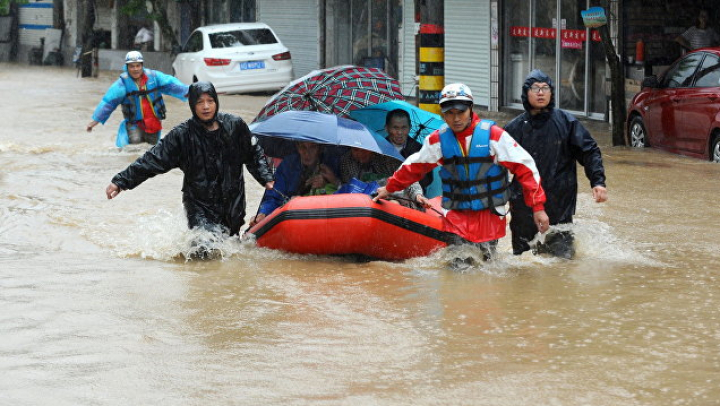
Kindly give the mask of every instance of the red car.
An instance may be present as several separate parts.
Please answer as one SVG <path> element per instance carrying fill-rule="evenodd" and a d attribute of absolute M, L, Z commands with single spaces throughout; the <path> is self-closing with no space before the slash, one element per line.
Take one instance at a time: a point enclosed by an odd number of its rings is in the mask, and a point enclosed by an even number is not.
<path fill-rule="evenodd" d="M 699 49 L 685 55 L 673 63 L 660 77 L 650 76 L 643 80 L 641 91 L 634 96 L 628 110 L 627 127 L 632 147 L 651 146 L 674 153 L 720 162 L 720 47 Z"/>

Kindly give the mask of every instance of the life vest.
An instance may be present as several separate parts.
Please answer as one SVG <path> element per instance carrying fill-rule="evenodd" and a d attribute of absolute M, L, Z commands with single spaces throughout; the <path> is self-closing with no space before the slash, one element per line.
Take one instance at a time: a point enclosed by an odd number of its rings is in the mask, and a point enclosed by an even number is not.
<path fill-rule="evenodd" d="M 504 205 L 509 199 L 509 181 L 507 169 L 494 163 L 490 151 L 490 129 L 495 122 L 487 120 L 482 120 L 476 126 L 473 132 L 468 155 L 464 155 L 457 139 L 451 129 L 447 128 L 440 132 L 440 141 L 444 164 L 440 170 L 443 191 L 442 206 L 446 209 L 473 210 L 478 211 L 488 209 L 497 214 L 495 207 Z"/>
<path fill-rule="evenodd" d="M 150 70 L 143 70 L 148 78 L 146 85 L 146 90 L 141 91 L 127 72 L 123 72 L 120 77 L 126 89 L 126 96 L 123 100 L 121 106 L 123 114 L 125 119 L 132 123 L 138 122 L 143 120 L 143 112 L 141 106 L 141 102 L 142 98 L 147 98 L 152 107 L 156 117 L 160 120 L 165 119 L 166 113 L 166 109 L 163 98 L 158 85 L 157 78 L 154 71 Z"/>

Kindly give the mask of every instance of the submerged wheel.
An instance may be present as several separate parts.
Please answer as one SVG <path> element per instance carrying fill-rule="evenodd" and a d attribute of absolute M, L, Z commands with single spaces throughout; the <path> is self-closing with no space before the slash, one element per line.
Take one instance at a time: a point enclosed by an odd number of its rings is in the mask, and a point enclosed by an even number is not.
<path fill-rule="evenodd" d="M 710 160 L 711 162 L 720 163 L 720 133 L 716 133 L 713 138 L 710 151 Z"/>
<path fill-rule="evenodd" d="M 644 126 L 643 119 L 639 116 L 635 116 L 632 120 L 629 128 L 630 142 L 631 146 L 637 148 L 643 148 L 648 146 L 647 136 L 647 132 Z"/>

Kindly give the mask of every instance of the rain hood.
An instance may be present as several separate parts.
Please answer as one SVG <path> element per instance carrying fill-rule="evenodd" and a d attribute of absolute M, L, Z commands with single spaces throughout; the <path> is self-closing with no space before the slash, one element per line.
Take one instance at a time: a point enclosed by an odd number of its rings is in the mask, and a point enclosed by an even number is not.
<path fill-rule="evenodd" d="M 539 69 L 533 69 L 530 73 L 526 78 L 522 88 L 521 99 L 524 107 L 526 111 L 530 112 L 531 108 L 527 96 L 528 91 L 533 84 L 537 82 L 542 82 L 546 83 L 550 86 L 551 92 L 551 98 L 550 102 L 547 107 L 548 111 L 554 109 L 555 105 L 555 89 L 554 84 L 551 78 Z"/>
<path fill-rule="evenodd" d="M 203 124 L 209 124 L 216 120 L 219 109 L 219 100 L 215 89 L 212 83 L 204 81 L 200 81 L 194 83 L 189 86 L 188 98 L 189 104 L 194 120 Z M 197 115 L 195 111 L 195 105 L 202 94 L 207 94 L 215 100 L 216 106 L 216 110 L 215 114 L 211 120 L 203 121 Z"/>

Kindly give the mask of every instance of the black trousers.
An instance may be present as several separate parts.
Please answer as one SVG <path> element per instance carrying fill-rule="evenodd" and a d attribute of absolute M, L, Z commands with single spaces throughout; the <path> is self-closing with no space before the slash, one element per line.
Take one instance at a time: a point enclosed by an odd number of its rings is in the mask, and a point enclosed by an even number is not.
<path fill-rule="evenodd" d="M 545 242 L 532 248 L 529 244 L 538 233 L 537 227 L 534 221 L 532 211 L 524 208 L 520 210 L 515 209 L 511 211 L 511 217 L 510 226 L 513 251 L 513 255 L 519 255 L 532 249 L 534 254 L 548 254 L 557 257 L 569 259 L 573 258 L 575 254 L 574 241 L 574 234 L 570 231 L 554 231 L 549 233 L 545 238 Z M 552 225 L 561 224 L 572 224 L 572 217 L 556 223 L 551 222 Z"/>

